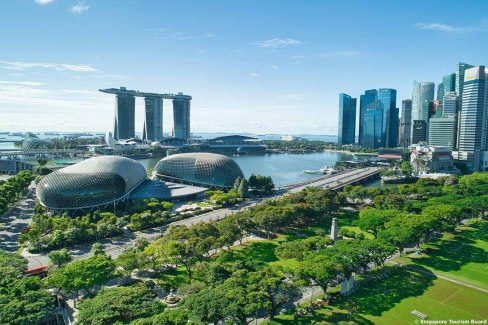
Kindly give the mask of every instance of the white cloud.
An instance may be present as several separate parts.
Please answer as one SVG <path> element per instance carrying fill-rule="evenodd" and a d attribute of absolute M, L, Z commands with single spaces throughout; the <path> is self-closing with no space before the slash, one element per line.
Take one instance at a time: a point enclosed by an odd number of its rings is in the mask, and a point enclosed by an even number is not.
<path fill-rule="evenodd" d="M 273 39 L 257 42 L 252 44 L 254 45 L 261 48 L 275 48 L 289 46 L 298 45 L 302 43 L 300 40 L 293 39 L 289 38 L 284 39 L 280 38 L 273 38 Z"/>
<path fill-rule="evenodd" d="M 49 68 L 54 69 L 60 71 L 64 71 L 69 70 L 67 71 L 82 72 L 92 72 L 99 71 L 90 65 L 86 64 L 67 64 L 51 63 L 33 62 L 11 61 L 0 61 L 0 63 L 7 65 L 0 68 L 4 69 L 21 70 L 25 70 L 31 68 Z"/>
<path fill-rule="evenodd" d="M 88 10 L 90 7 L 86 5 L 82 0 L 81 2 L 79 2 L 75 5 L 70 8 L 70 11 L 74 13 L 80 14 Z"/>
<path fill-rule="evenodd" d="M 258 78 L 262 75 L 260 73 L 252 72 L 248 74 L 249 76 L 254 78 Z"/>
<path fill-rule="evenodd" d="M 479 29 L 471 27 L 458 27 L 451 25 L 439 23 L 418 23 L 414 26 L 420 30 L 431 30 L 444 32 L 453 33 L 457 33 L 470 32 L 479 31 Z"/>
<path fill-rule="evenodd" d="M 202 37 L 207 38 L 215 38 L 216 36 L 215 34 L 207 33 L 205 34 L 203 34 Z"/>
<path fill-rule="evenodd" d="M 0 84 L 5 85 L 15 85 L 26 86 L 30 86 L 34 87 L 41 86 L 45 85 L 45 83 L 36 82 L 26 81 L 10 81 L 0 80 Z"/>
<path fill-rule="evenodd" d="M 279 66 L 275 65 L 274 64 L 271 68 L 275 70 L 279 70 L 281 68 Z"/>
<path fill-rule="evenodd" d="M 50 3 L 54 1 L 52 0 L 35 0 L 35 2 L 36 4 L 45 5 Z"/>

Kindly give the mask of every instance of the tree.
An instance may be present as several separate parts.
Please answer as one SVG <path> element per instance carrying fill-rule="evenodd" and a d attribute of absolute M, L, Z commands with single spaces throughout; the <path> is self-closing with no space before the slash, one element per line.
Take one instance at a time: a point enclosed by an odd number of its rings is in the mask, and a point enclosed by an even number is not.
<path fill-rule="evenodd" d="M 269 320 L 273 320 L 276 312 L 285 304 L 293 302 L 301 297 L 301 293 L 298 286 L 294 283 L 285 279 L 278 271 L 270 268 L 265 268 L 265 269 L 254 272 L 249 275 L 250 276 L 251 290 L 261 295 L 262 295 L 264 309 L 266 310 Z"/>
<path fill-rule="evenodd" d="M 408 227 L 396 226 L 381 231 L 378 237 L 390 243 L 396 247 L 399 251 L 400 256 L 402 255 L 403 251 L 408 244 L 412 243 L 413 237 L 413 231 Z"/>
<path fill-rule="evenodd" d="M 87 259 L 78 260 L 66 266 L 66 267 L 57 269 L 46 278 L 46 284 L 52 288 L 58 288 L 69 293 L 73 292 L 78 295 L 80 290 L 84 289 L 87 290 L 96 285 L 102 285 L 110 279 L 115 268 L 114 262 L 105 255 L 95 255 Z"/>
<path fill-rule="evenodd" d="M 238 190 L 239 197 L 244 198 L 246 198 L 248 194 L 248 182 L 246 179 L 242 179 L 240 182 L 239 186 L 237 192 Z"/>
<path fill-rule="evenodd" d="M 124 270 L 123 271 L 126 276 L 126 282 L 127 282 L 132 272 L 140 266 L 140 255 L 138 251 L 133 247 L 131 247 L 126 249 L 119 255 L 115 261 L 116 266 L 120 267 Z"/>
<path fill-rule="evenodd" d="M 360 229 L 370 233 L 376 238 L 377 238 L 379 231 L 385 229 L 385 223 L 388 221 L 392 214 L 391 212 L 387 212 L 374 208 L 369 207 L 362 210 L 359 215 L 360 219 L 359 220 L 358 225 Z"/>
<path fill-rule="evenodd" d="M 400 168 L 401 171 L 403 175 L 407 177 L 411 177 L 413 170 L 413 169 L 410 163 L 406 161 L 405 161 L 401 163 Z"/>
<path fill-rule="evenodd" d="M 50 263 L 54 266 L 59 268 L 60 267 L 64 266 L 70 262 L 72 261 L 72 257 L 69 251 L 65 248 L 58 251 L 55 251 L 51 252 L 47 255 L 50 260 Z"/>
<path fill-rule="evenodd" d="M 164 309 L 164 305 L 157 300 L 152 299 L 157 295 L 150 289 L 141 283 L 133 286 L 123 287 L 119 287 L 103 290 L 94 297 L 90 299 L 86 299 L 78 305 L 80 310 L 78 324 L 105 324 L 128 323 L 137 318 L 148 317 L 161 313 Z"/>
<path fill-rule="evenodd" d="M 39 324 L 47 318 L 54 316 L 54 308 L 55 299 L 43 288 L 39 277 L 31 276 L 33 277 L 11 278 L 8 284 L 4 282 L 4 277 L 0 289 L 0 322 L 3 324 L 13 324 L 17 325 L 32 324 Z"/>
<path fill-rule="evenodd" d="M 103 245 L 100 243 L 94 243 L 92 246 L 91 252 L 94 256 L 101 255 L 105 255 L 105 251 L 103 249 Z"/>
<path fill-rule="evenodd" d="M 238 176 L 235 181 L 234 184 L 233 189 L 236 191 L 238 191 L 239 188 L 242 180 L 243 178 L 239 176 Z"/>
<path fill-rule="evenodd" d="M 6 277 L 13 277 L 17 278 L 22 276 L 24 272 L 27 268 L 28 262 L 25 258 L 18 254 L 14 253 L 7 252 L 3 250 L 0 250 L 0 284 L 2 279 Z"/>

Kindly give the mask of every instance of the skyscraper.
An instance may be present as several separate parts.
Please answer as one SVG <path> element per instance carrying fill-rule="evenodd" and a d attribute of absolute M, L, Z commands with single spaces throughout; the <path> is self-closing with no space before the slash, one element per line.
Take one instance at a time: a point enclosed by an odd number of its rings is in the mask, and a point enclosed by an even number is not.
<path fill-rule="evenodd" d="M 456 90 L 456 74 L 454 73 L 451 74 L 443 76 L 443 80 L 442 82 L 444 90 L 443 88 L 444 95 L 445 94 L 448 92 L 455 92 Z"/>
<path fill-rule="evenodd" d="M 145 117 L 143 131 L 142 139 L 150 141 L 158 141 L 162 140 L 163 136 L 163 131 L 162 127 L 163 123 L 163 101 L 161 97 L 155 96 L 148 96 L 144 98 L 145 102 Z"/>
<path fill-rule="evenodd" d="M 354 144 L 355 142 L 356 113 L 356 105 L 357 99 L 343 93 L 339 94 L 339 116 L 338 139 L 338 145 Z"/>
<path fill-rule="evenodd" d="M 182 94 L 183 93 L 178 93 L 178 95 L 175 95 L 173 101 L 173 113 L 174 123 L 173 136 L 180 139 L 189 140 L 190 138 L 190 100 L 187 98 L 190 97 Z"/>
<path fill-rule="evenodd" d="M 408 99 L 402 101 L 402 108 L 400 126 L 400 146 L 404 147 L 408 147 L 410 144 L 411 136 L 412 114 L 411 116 L 412 106 L 412 100 Z"/>
<path fill-rule="evenodd" d="M 129 139 L 135 137 L 135 96 L 122 92 L 116 94 L 115 110 L 114 129 L 114 137 L 116 140 L 123 139 Z M 125 86 L 120 89 L 125 91 Z"/>
<path fill-rule="evenodd" d="M 419 120 L 421 115 L 421 105 L 425 100 L 429 101 L 434 100 L 435 83 L 431 82 L 420 82 L 414 81 L 413 93 L 412 98 L 412 120 Z"/>
<path fill-rule="evenodd" d="M 427 139 L 427 123 L 423 120 L 414 120 L 412 124 L 412 143 L 410 144 L 417 144 L 421 142 L 425 142 Z"/>
<path fill-rule="evenodd" d="M 455 87 L 455 91 L 458 97 L 460 105 L 462 103 L 463 89 L 464 80 L 465 70 L 473 67 L 472 65 L 460 62 L 456 65 Z"/>
<path fill-rule="evenodd" d="M 458 108 L 458 97 L 457 97 L 455 92 L 446 92 L 443 99 L 443 116 L 453 116 L 457 114 Z"/>
<path fill-rule="evenodd" d="M 362 142 L 361 146 L 369 148 L 378 148 L 384 146 L 382 137 L 383 115 L 383 106 L 381 101 L 377 100 L 368 105 L 364 113 L 363 122 L 362 133 Z"/>
<path fill-rule="evenodd" d="M 460 116 L 459 147 L 459 154 L 458 159 L 465 162 L 469 170 L 478 172 L 481 168 L 480 164 L 482 156 L 482 151 L 487 149 L 487 127 L 486 123 L 487 115 L 487 94 L 485 66 L 478 66 L 464 70 L 464 76 L 462 100 L 462 108 Z"/>
<path fill-rule="evenodd" d="M 439 83 L 437 86 L 437 93 L 436 100 L 441 101 L 442 101 L 442 100 L 444 96 L 444 85 L 443 83 Z"/>
<path fill-rule="evenodd" d="M 382 140 L 383 146 L 387 148 L 395 148 L 398 144 L 398 121 L 399 111 L 396 105 L 396 95 L 397 93 L 395 89 L 381 88 L 378 93 L 378 100 L 381 102 L 383 110 Z"/>
<path fill-rule="evenodd" d="M 364 119 L 367 109 L 368 106 L 376 101 L 378 97 L 378 92 L 375 88 L 371 90 L 366 90 L 364 94 L 360 96 L 360 102 L 359 107 L 360 105 L 359 118 L 359 143 L 362 147 L 364 145 L 362 137 L 364 132 L 363 131 L 363 127 L 365 123 Z"/>
<path fill-rule="evenodd" d="M 429 145 L 438 146 L 443 146 L 448 147 L 453 151 L 455 147 L 456 129 L 456 120 L 453 115 L 452 117 L 431 118 L 429 122 L 428 143 Z"/>

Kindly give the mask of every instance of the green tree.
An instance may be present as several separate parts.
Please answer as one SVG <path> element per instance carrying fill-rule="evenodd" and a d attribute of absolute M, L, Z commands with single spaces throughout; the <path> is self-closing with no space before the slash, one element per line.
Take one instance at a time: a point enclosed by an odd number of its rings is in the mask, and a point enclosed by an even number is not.
<path fill-rule="evenodd" d="M 73 260 L 72 256 L 68 250 L 66 249 L 62 249 L 60 250 L 51 252 L 47 255 L 50 260 L 50 263 L 54 266 L 59 268 L 60 267 L 64 266 Z"/>
<path fill-rule="evenodd" d="M 142 284 L 138 284 L 133 286 L 112 288 L 103 290 L 94 297 L 90 299 L 86 299 L 78 305 L 80 310 L 78 321 L 79 324 L 104 324 L 109 325 L 119 323 L 128 323 L 137 318 L 148 317 L 161 313 L 164 309 L 164 305 L 157 300 L 153 300 L 156 295 L 151 289 Z"/>
<path fill-rule="evenodd" d="M 116 258 L 115 262 L 116 266 L 121 267 L 126 277 L 126 281 L 128 280 L 131 274 L 134 270 L 139 268 L 141 264 L 141 260 L 140 253 L 133 247 L 131 247 L 126 249 Z"/>
<path fill-rule="evenodd" d="M 240 182 L 238 189 L 238 193 L 239 197 L 244 198 L 246 198 L 248 195 L 248 182 L 246 179 L 242 179 Z"/>

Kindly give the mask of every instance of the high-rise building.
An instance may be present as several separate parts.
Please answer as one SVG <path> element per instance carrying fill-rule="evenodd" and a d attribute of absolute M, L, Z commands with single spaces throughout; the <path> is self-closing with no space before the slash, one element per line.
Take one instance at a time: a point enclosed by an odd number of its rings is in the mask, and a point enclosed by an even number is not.
<path fill-rule="evenodd" d="M 135 98 L 133 95 L 122 92 L 116 94 L 115 110 L 114 129 L 114 137 L 116 140 L 123 139 L 129 139 L 135 137 Z M 126 91 L 125 87 L 121 87 L 121 90 Z"/>
<path fill-rule="evenodd" d="M 396 95 L 397 93 L 395 89 L 381 88 L 378 92 L 378 100 L 382 103 L 383 109 L 382 141 L 384 147 L 389 148 L 393 148 L 397 147 L 398 143 L 398 124 L 399 110 L 396 106 Z"/>
<path fill-rule="evenodd" d="M 469 170 L 474 171 L 478 171 L 482 168 L 481 164 L 482 152 L 487 149 L 487 120 L 488 116 L 487 109 L 487 91 L 485 66 L 478 66 L 464 70 L 464 76 L 462 100 L 462 107 L 460 117 L 459 146 L 459 152 L 458 159 L 466 163 Z"/>
<path fill-rule="evenodd" d="M 458 97 L 457 97 L 455 92 L 446 92 L 443 99 L 443 116 L 451 116 L 457 115 L 458 107 Z"/>
<path fill-rule="evenodd" d="M 144 98 L 145 102 L 145 117 L 143 131 L 142 139 L 150 141 L 158 141 L 162 140 L 163 136 L 163 127 L 162 129 L 163 121 L 163 101 L 161 97 L 155 96 L 153 97 L 149 96 Z"/>
<path fill-rule="evenodd" d="M 472 65 L 460 62 L 456 65 L 455 87 L 455 91 L 458 97 L 460 105 L 462 103 L 463 89 L 464 80 L 465 70 L 473 67 Z"/>
<path fill-rule="evenodd" d="M 444 96 L 444 87 L 443 83 L 439 83 L 437 86 L 437 93 L 436 100 L 441 101 L 442 101 L 442 100 Z"/>
<path fill-rule="evenodd" d="M 356 113 L 356 105 L 357 99 L 343 93 L 339 94 L 339 115 L 338 138 L 338 144 L 340 145 L 355 144 Z"/>
<path fill-rule="evenodd" d="M 432 146 L 442 146 L 450 148 L 453 151 L 455 147 L 456 133 L 456 120 L 453 115 L 452 117 L 431 118 L 429 122 L 428 144 Z"/>
<path fill-rule="evenodd" d="M 379 99 L 368 105 L 364 113 L 363 122 L 362 133 L 362 142 L 361 146 L 369 148 L 375 148 L 384 147 L 382 136 L 383 118 L 383 106 Z"/>
<path fill-rule="evenodd" d="M 421 106 L 424 101 L 429 101 L 434 100 L 435 83 L 431 82 L 420 82 L 414 81 L 413 93 L 412 98 L 412 120 L 417 120 L 421 119 Z"/>
<path fill-rule="evenodd" d="M 359 113 L 359 134 L 358 132 L 359 138 L 359 143 L 362 147 L 363 145 L 363 141 L 362 136 L 364 132 L 363 131 L 363 127 L 365 122 L 364 119 L 365 113 L 366 115 L 368 105 L 369 105 L 375 102 L 378 98 L 378 92 L 375 88 L 371 90 L 366 90 L 364 94 L 360 96 Z"/>
<path fill-rule="evenodd" d="M 173 136 L 180 139 L 189 140 L 190 138 L 190 101 L 187 96 L 183 95 L 182 93 L 178 93 L 178 95 L 175 95 L 173 101 L 173 113 L 174 123 Z"/>
<path fill-rule="evenodd" d="M 410 144 L 411 136 L 412 114 L 411 116 L 412 108 L 412 100 L 408 99 L 402 101 L 402 108 L 400 124 L 400 146 L 404 147 L 408 147 Z"/>
<path fill-rule="evenodd" d="M 417 144 L 421 142 L 426 142 L 427 138 L 427 125 L 426 121 L 422 120 L 414 120 L 412 124 L 412 139 L 411 144 Z"/>
<path fill-rule="evenodd" d="M 443 89 L 444 95 L 448 92 L 455 92 L 456 90 L 456 75 L 455 73 L 451 73 L 453 74 L 445 75 L 443 78 L 442 85 L 443 83 Z"/>

